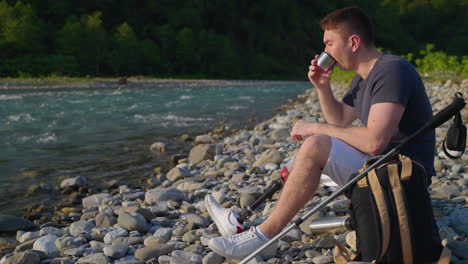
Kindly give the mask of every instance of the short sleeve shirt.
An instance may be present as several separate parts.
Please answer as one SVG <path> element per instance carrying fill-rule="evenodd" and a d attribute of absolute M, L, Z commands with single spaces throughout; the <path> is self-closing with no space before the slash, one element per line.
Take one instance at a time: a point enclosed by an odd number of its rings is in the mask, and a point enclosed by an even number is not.
<path fill-rule="evenodd" d="M 373 104 L 388 102 L 399 103 L 405 105 L 405 110 L 398 126 L 398 131 L 397 135 L 393 137 L 385 152 L 387 152 L 393 148 L 404 138 L 410 135 L 429 121 L 432 117 L 432 108 L 423 83 L 419 75 L 412 65 L 407 61 L 399 57 L 385 53 L 380 56 L 366 79 L 357 75 L 352 79 L 351 87 L 343 97 L 344 103 L 355 108 L 359 119 L 366 127 L 370 109 Z M 418 137 L 403 146 L 400 153 L 407 156 L 420 163 L 424 166 L 429 176 L 435 175 L 434 165 L 433 167 L 435 151 L 435 129 L 430 131 Z"/>

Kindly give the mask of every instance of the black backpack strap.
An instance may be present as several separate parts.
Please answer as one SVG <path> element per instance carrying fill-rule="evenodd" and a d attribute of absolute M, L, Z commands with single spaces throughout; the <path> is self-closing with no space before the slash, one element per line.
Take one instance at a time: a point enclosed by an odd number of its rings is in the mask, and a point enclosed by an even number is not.
<path fill-rule="evenodd" d="M 390 220 L 389 213 L 386 200 L 384 194 L 383 190 L 377 175 L 375 169 L 374 169 L 369 172 L 367 176 L 372 193 L 373 197 L 374 197 L 380 218 L 382 234 L 380 253 L 377 259 L 377 262 L 383 258 L 387 252 L 390 244 Z"/>
<path fill-rule="evenodd" d="M 401 185 L 399 172 L 398 171 L 398 164 L 388 164 L 388 170 L 389 180 L 392 188 L 392 192 L 395 200 L 396 210 L 398 216 L 398 220 L 400 229 L 400 234 L 402 251 L 403 261 L 404 264 L 413 264 L 413 250 L 411 238 L 411 232 L 409 224 L 405 193 Z"/>
<path fill-rule="evenodd" d="M 438 264 L 449 264 L 451 259 L 451 255 L 452 255 L 451 251 L 448 247 L 444 246 L 440 257 L 437 263 Z"/>
<path fill-rule="evenodd" d="M 443 142 L 442 147 L 444 152 L 449 158 L 453 159 L 457 159 L 461 157 L 465 151 L 467 135 L 467 129 L 463 123 L 463 121 L 460 112 L 457 112 L 454 117 L 451 125 L 448 130 L 445 138 Z M 449 150 L 460 152 L 460 154 L 455 156 L 451 155 L 448 151 Z M 462 98 L 462 94 L 458 92 L 456 95 L 457 97 Z"/>

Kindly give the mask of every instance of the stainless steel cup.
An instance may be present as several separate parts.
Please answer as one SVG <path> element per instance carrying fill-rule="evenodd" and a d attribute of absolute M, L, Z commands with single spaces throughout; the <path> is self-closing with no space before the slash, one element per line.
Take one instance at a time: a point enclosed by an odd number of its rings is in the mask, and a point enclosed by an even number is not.
<path fill-rule="evenodd" d="M 336 61 L 335 60 L 331 55 L 324 51 L 324 52 L 321 53 L 317 60 L 317 65 L 325 71 L 327 71 L 334 65 Z"/>

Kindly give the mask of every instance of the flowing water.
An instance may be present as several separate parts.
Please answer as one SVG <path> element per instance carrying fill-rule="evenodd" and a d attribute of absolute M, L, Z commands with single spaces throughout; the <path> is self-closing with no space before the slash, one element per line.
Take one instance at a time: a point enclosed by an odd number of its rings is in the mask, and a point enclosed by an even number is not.
<path fill-rule="evenodd" d="M 74 88 L 52 89 L 8 90 L 0 91 L 0 197 L 0 213 L 18 214 L 29 204 L 40 196 L 27 193 L 32 191 L 32 186 L 56 186 L 62 179 L 82 175 L 92 182 L 104 181 L 112 179 L 135 181 L 149 175 L 154 167 L 168 165 L 169 155 L 191 148 L 188 143 L 182 143 L 175 138 L 183 134 L 198 135 L 213 129 L 219 121 L 225 121 L 235 128 L 241 128 L 248 125 L 248 120 L 253 118 L 257 122 L 270 118 L 275 112 L 276 108 L 310 87 L 308 83 L 302 82 L 258 84 L 247 84 L 239 81 L 239 85 L 208 87 L 183 87 L 161 88 L 148 86 L 132 87 L 84 89 Z M 149 152 L 149 146 L 156 141 L 163 141 L 168 147 L 168 153 L 158 154 Z"/>

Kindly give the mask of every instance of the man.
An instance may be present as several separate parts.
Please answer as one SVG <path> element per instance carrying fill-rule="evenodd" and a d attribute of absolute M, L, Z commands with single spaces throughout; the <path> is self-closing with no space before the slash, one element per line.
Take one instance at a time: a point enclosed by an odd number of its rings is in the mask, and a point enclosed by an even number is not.
<path fill-rule="evenodd" d="M 396 56 L 379 52 L 375 47 L 373 29 L 369 18 L 362 9 L 354 7 L 337 10 L 326 16 L 320 23 L 324 33 L 323 40 L 326 50 L 336 61 L 336 66 L 343 70 L 356 72 L 350 88 L 341 101 L 336 100 L 329 84 L 333 69 L 325 71 L 317 66 L 317 56 L 312 60 L 309 69 L 308 78 L 318 91 L 320 106 L 328 123 L 311 123 L 301 120 L 294 125 L 291 134 L 292 140 L 305 139 L 296 156 L 293 168 L 284 186 L 279 199 L 270 216 L 260 225 L 238 234 L 214 238 L 209 241 L 209 247 L 215 252 L 225 257 L 240 259 L 248 255 L 279 233 L 305 204 L 312 198 L 318 186 L 321 173 L 328 175 L 341 186 L 347 183 L 352 173 L 361 168 L 367 159 L 391 149 L 399 139 L 414 132 L 432 117 L 432 109 L 420 76 L 409 62 Z M 400 152 L 421 163 L 427 171 L 429 176 L 434 175 L 433 165 L 436 134 L 432 131 L 407 144 Z M 274 244 L 261 253 L 270 257 L 275 253 L 276 248 Z M 224 225 L 219 229 L 230 230 L 230 221 L 217 221 L 217 226 Z M 364 126 L 356 127 L 350 125 L 358 117 Z"/>

